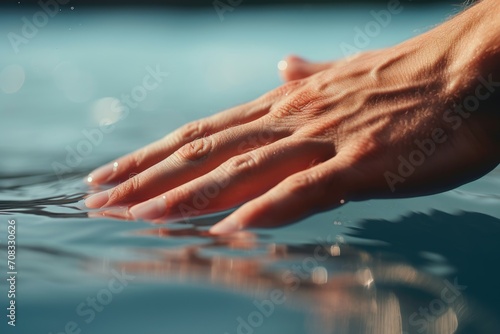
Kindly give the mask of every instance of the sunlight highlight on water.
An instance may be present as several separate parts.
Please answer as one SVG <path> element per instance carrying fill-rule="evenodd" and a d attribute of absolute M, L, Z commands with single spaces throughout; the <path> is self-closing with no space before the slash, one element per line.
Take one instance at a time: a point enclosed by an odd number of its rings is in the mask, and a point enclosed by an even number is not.
<path fill-rule="evenodd" d="M 124 107 L 120 100 L 116 98 L 112 97 L 105 97 L 99 99 L 92 104 L 90 111 L 93 119 L 96 125 L 105 124 L 109 125 L 115 123 L 121 119 L 123 115 Z"/>

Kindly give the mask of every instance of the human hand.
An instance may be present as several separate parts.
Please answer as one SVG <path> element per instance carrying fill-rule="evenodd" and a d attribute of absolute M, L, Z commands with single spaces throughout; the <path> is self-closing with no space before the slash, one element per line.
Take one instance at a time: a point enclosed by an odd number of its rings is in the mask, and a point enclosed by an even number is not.
<path fill-rule="evenodd" d="M 248 227 L 273 226 L 289 223 L 316 212 L 333 208 L 348 201 L 379 197 L 395 197 L 426 194 L 451 188 L 480 176 L 499 163 L 498 129 L 500 122 L 489 101 L 498 97 L 499 84 L 491 73 L 471 62 L 456 45 L 460 42 L 468 50 L 475 34 L 458 31 L 453 37 L 446 33 L 452 20 L 430 32 L 394 47 L 327 64 L 303 64 L 299 72 L 291 66 L 284 74 L 284 78 L 291 81 L 253 101 L 201 120 L 185 125 L 162 139 L 93 172 L 89 177 L 90 184 L 122 183 L 111 189 L 94 195 L 85 200 L 89 208 L 104 208 L 127 205 L 133 217 L 151 220 L 171 218 L 186 218 L 242 206 L 210 229 L 214 233 L 226 233 Z M 477 95 L 478 91 L 485 97 L 473 114 L 457 111 L 456 107 L 464 104 L 468 97 Z M 290 64 L 297 65 L 297 59 L 289 59 Z"/>

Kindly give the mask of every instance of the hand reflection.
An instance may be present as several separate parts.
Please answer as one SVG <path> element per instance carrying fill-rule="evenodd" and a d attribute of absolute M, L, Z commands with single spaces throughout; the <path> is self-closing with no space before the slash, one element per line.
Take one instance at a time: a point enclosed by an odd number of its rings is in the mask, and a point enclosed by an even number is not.
<path fill-rule="evenodd" d="M 402 261 L 402 257 L 374 252 L 369 253 L 358 247 L 335 243 L 335 238 L 329 238 L 317 244 L 287 245 L 266 242 L 265 238 L 247 231 L 221 237 L 213 235 L 204 229 L 195 226 L 183 227 L 176 226 L 171 228 L 156 228 L 138 232 L 142 235 L 164 238 L 200 238 L 198 242 L 180 248 L 140 250 L 149 260 L 115 262 L 111 264 L 113 268 L 162 280 L 172 280 L 206 282 L 252 298 L 257 311 L 275 309 L 283 306 L 298 309 L 311 316 L 307 324 L 310 333 L 455 333 L 461 320 L 467 312 L 466 300 L 460 295 L 451 303 L 445 304 L 438 314 L 431 314 L 433 321 L 426 321 L 425 326 L 418 322 L 425 318 L 418 313 L 419 308 L 427 307 L 440 298 L 447 285 L 446 281 L 425 273 Z M 246 319 L 247 314 L 241 314 L 242 319 Z"/>

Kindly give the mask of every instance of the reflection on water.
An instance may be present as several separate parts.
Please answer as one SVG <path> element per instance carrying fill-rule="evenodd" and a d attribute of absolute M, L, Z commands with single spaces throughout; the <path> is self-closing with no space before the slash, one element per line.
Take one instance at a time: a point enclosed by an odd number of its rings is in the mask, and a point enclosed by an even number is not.
<path fill-rule="evenodd" d="M 383 246 L 361 246 L 363 250 L 371 253 L 380 251 L 403 255 L 405 262 L 411 263 L 418 268 L 427 268 L 434 259 L 432 255 L 437 255 L 444 259 L 455 270 L 450 277 L 455 276 L 461 284 L 467 287 L 464 293 L 469 302 L 467 316 L 468 320 L 481 318 L 481 327 L 463 327 L 462 333 L 497 332 L 500 328 L 497 316 L 500 310 L 500 292 L 497 288 L 499 273 L 496 267 L 500 260 L 497 243 L 500 237 L 500 219 L 480 213 L 468 212 L 452 215 L 441 212 L 433 212 L 432 214 L 414 213 L 395 222 L 383 220 L 372 220 L 364 222 L 359 228 L 353 228 L 352 234 L 363 239 L 382 241 L 387 244 Z"/>
<path fill-rule="evenodd" d="M 79 201 L 83 199 L 86 194 L 79 183 L 83 176 L 81 173 L 74 173 L 67 177 L 64 184 L 53 174 L 42 174 L 0 175 L 0 191 L 2 194 L 0 198 L 0 214 L 26 214 L 37 215 L 56 218 L 87 218 L 87 213 L 82 212 L 74 205 Z M 45 196 L 33 199 L 25 199 L 26 195 L 34 196 L 39 188 L 43 189 L 43 194 L 54 193 L 52 196 Z M 55 209 L 57 211 L 51 211 L 48 207 Z M 73 183 L 74 187 L 70 187 L 71 183 Z M 67 193 L 68 190 L 73 192 Z M 75 192 L 79 188 L 79 192 Z"/>
<path fill-rule="evenodd" d="M 310 317 L 308 333 L 488 333 L 500 327 L 495 315 L 499 294 L 495 287 L 497 277 L 488 273 L 484 263 L 498 263 L 500 257 L 493 247 L 484 243 L 485 234 L 500 234 L 500 221 L 492 217 L 473 213 L 466 213 L 455 216 L 436 211 L 433 215 L 413 214 L 397 222 L 381 221 L 366 221 L 358 228 L 353 228 L 353 234 L 360 238 L 384 241 L 384 246 L 348 245 L 335 242 L 331 235 L 316 243 L 297 246 L 262 242 L 260 236 L 249 232 L 242 232 L 230 237 L 214 237 L 194 227 L 169 229 L 164 227 L 137 232 L 161 238 L 203 237 L 206 243 L 171 249 L 139 250 L 151 260 L 112 262 L 109 267 L 162 280 L 193 280 L 203 284 L 207 282 L 254 298 L 255 312 L 242 317 L 242 328 L 258 327 L 260 322 L 281 304 L 307 313 Z M 455 269 L 448 275 L 434 275 L 424 268 L 430 263 L 429 252 Z"/>

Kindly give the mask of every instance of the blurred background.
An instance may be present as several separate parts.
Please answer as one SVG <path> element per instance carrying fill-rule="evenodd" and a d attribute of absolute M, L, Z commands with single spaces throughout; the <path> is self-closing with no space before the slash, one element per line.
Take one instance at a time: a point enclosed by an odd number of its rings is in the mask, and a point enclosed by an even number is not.
<path fill-rule="evenodd" d="M 481 179 L 445 193 L 417 198 L 350 203 L 280 229 L 258 229 L 219 239 L 206 231 L 227 213 L 180 223 L 155 225 L 144 221 L 126 221 L 83 208 L 81 200 L 98 189 L 87 187 L 81 180 L 94 168 L 157 139 L 185 123 L 254 99 L 281 84 L 276 64 L 287 54 L 296 54 L 317 62 L 345 57 L 352 52 L 388 47 L 426 31 L 464 8 L 462 3 L 446 1 L 235 1 L 89 1 L 67 0 L 9 1 L 0 2 L 0 246 L 0 263 L 5 263 L 7 220 L 17 221 L 18 320 L 16 328 L 6 325 L 7 284 L 0 284 L 0 333 L 69 333 L 67 325 L 84 333 L 165 333 L 414 334 L 499 334 L 498 243 L 500 236 L 500 169 L 496 169 Z M 373 15 L 397 3 L 400 7 L 387 24 L 378 22 Z M 128 274 L 123 290 L 111 294 L 109 286 L 122 273 Z M 453 289 L 455 298 L 442 300 L 443 291 L 450 291 L 450 284 L 458 284 L 461 290 Z M 88 303 L 95 298 L 103 308 L 92 313 Z M 281 298 L 269 305 L 277 290 Z M 433 310 L 430 316 L 421 313 L 424 308 Z M 7 274 L 2 264 L 0 275 Z"/>

